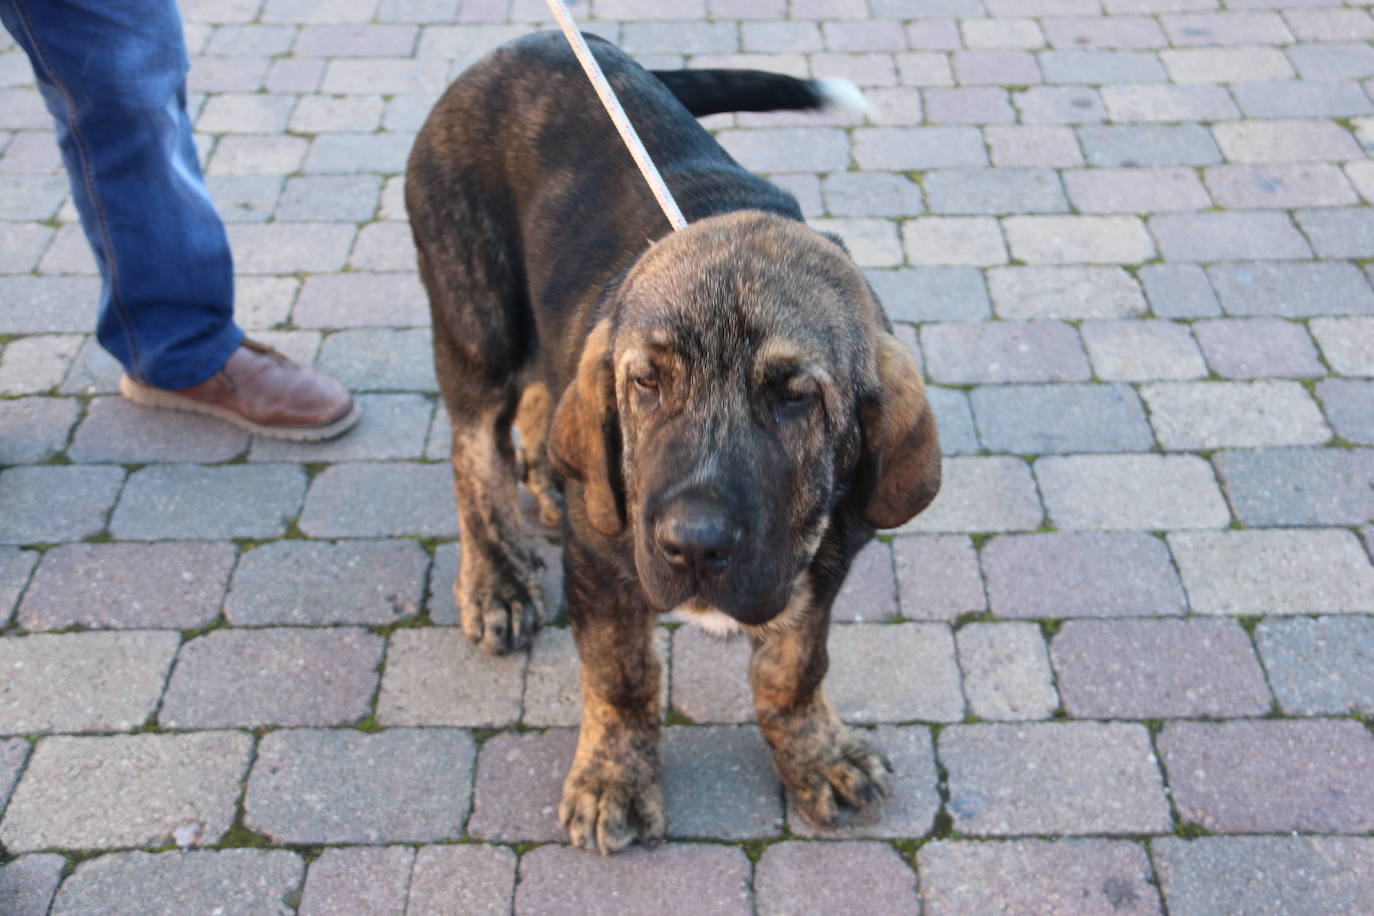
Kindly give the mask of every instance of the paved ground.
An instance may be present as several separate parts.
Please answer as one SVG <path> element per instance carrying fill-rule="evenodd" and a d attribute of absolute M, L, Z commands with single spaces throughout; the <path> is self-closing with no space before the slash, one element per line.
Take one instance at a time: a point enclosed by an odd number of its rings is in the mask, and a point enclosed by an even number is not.
<path fill-rule="evenodd" d="M 1369 913 L 1374 895 L 1374 309 L 1373 20 L 1363 8 L 1317 0 L 997 0 L 598 0 L 575 7 L 587 24 L 652 64 L 742 64 L 855 79 L 876 105 L 871 118 L 743 116 L 711 119 L 736 157 L 795 191 L 816 225 L 845 235 L 924 364 L 947 451 L 945 490 L 929 512 L 863 553 L 837 610 L 830 685 L 840 711 L 890 753 L 901 778 L 883 821 L 836 837 L 817 837 L 788 811 L 747 712 L 742 648 L 664 626 L 671 712 L 665 740 L 671 843 L 605 860 L 564 846 L 552 812 L 578 721 L 575 660 L 567 628 L 544 631 L 529 657 L 480 658 L 454 629 L 455 528 L 421 297 L 400 201 L 401 169 L 414 131 L 443 85 L 480 51 L 543 20 L 538 0 L 196 0 L 184 3 L 200 146 L 238 253 L 243 322 L 271 343 L 335 372 L 359 391 L 368 413 L 350 437 L 315 448 L 266 443 L 198 419 L 142 412 L 113 395 L 117 372 L 89 339 L 97 286 L 28 68 L 12 45 L 0 46 L 0 503 L 0 840 L 0 911 L 7 913 L 695 912 L 1158 913 Z"/>

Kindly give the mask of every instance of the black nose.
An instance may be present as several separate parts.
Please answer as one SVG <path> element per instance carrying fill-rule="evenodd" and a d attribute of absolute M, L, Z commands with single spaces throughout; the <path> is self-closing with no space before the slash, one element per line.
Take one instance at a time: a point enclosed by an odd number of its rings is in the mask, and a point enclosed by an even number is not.
<path fill-rule="evenodd" d="M 678 500 L 662 512 L 655 527 L 655 535 L 659 549 L 672 566 L 680 572 L 689 572 L 701 580 L 711 577 L 726 568 L 730 563 L 741 538 L 741 530 L 721 507 L 693 500 Z"/>

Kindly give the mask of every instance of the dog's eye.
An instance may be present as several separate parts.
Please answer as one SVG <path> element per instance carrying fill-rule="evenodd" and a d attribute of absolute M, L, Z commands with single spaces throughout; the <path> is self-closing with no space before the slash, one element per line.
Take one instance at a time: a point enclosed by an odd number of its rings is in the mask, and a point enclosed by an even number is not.
<path fill-rule="evenodd" d="M 813 381 L 793 381 L 779 389 L 776 409 L 780 419 L 797 419 L 809 412 L 819 395 L 819 391 Z"/>
<path fill-rule="evenodd" d="M 652 374 L 637 375 L 633 379 L 634 384 L 639 389 L 647 392 L 656 391 L 659 386 L 658 378 Z"/>

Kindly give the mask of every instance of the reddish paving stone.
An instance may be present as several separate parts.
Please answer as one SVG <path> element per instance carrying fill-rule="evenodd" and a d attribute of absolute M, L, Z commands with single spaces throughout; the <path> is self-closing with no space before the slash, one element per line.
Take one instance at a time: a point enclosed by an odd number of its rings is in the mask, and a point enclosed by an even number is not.
<path fill-rule="evenodd" d="M 1362 616 L 1345 617 L 1301 617 L 1263 620 L 1255 629 L 1256 642 L 1275 694 L 1284 713 L 1297 715 L 1338 715 L 1354 712 L 1374 716 L 1374 618 Z"/>
<path fill-rule="evenodd" d="M 926 916 L 955 916 L 959 914 L 1073 914 L 1077 916 L 1116 916 L 1124 912 L 1143 915 L 1162 912 L 1147 854 L 1137 843 L 1095 839 L 1066 839 L 1055 841 L 1027 839 L 1001 842 L 937 840 L 922 847 L 916 854 Z"/>
<path fill-rule="evenodd" d="M 707 838 L 737 840 L 776 836 L 781 832 L 783 821 L 782 790 L 773 768 L 770 751 L 755 727 L 726 726 L 682 727 L 664 729 L 661 753 L 664 767 L 663 786 L 670 838 Z"/>
<path fill-rule="evenodd" d="M 982 563 L 993 613 L 1003 617 L 1115 617 L 1172 614 L 1182 614 L 1187 607 L 1184 593 L 1163 541 L 1142 532 L 1095 533 L 1057 533 L 996 536 L 983 546 Z"/>
<path fill-rule="evenodd" d="M 832 619 L 845 622 L 882 621 L 898 616 L 896 585 L 894 573 L 892 550 L 889 544 L 875 538 L 855 556 L 845 580 L 832 606 Z"/>
<path fill-rule="evenodd" d="M 1326 374 L 1310 337 L 1302 325 L 1276 318 L 1255 318 L 1251 319 L 1225 319 L 1198 321 L 1192 328 L 1211 368 L 1223 377 L 1236 378 L 1319 376 Z"/>
<path fill-rule="evenodd" d="M 1314 836 L 1286 836 L 1282 837 L 1203 837 L 1192 840 L 1165 838 L 1153 841 L 1152 856 L 1171 916 L 1213 916 L 1219 912 L 1271 916 L 1299 913 L 1315 916 L 1357 916 L 1368 911 L 1369 900 L 1374 900 L 1374 838 Z"/>
<path fill-rule="evenodd" d="M 304 916 L 404 916 L 415 851 L 408 847 L 370 847 L 326 848 L 310 866 L 304 886 L 299 913 Z"/>
<path fill-rule="evenodd" d="M 30 575 L 41 556 L 38 552 L 0 546 L 0 623 L 8 623 L 12 612 L 30 580 Z"/>
<path fill-rule="evenodd" d="M 220 850 L 117 853 L 82 862 L 60 888 L 51 913 L 69 915 L 99 913 L 117 916 L 174 916 L 189 912 L 241 915 L 289 912 L 286 904 L 298 891 L 306 867 L 298 854 L 289 850 L 233 849 Z"/>
<path fill-rule="evenodd" d="M 245 825 L 271 836 L 278 844 L 432 842 L 460 838 L 469 807 L 475 746 L 468 733 L 454 729 L 391 729 L 371 734 L 352 730 L 284 730 L 271 732 L 262 739 L 243 799 Z"/>
<path fill-rule="evenodd" d="M 610 856 L 598 856 L 572 847 L 542 846 L 523 855 L 520 865 L 520 882 L 515 895 L 515 913 L 521 916 L 573 913 L 613 916 L 659 916 L 665 912 L 719 916 L 735 913 L 745 916 L 753 912 L 749 861 L 739 849 L 703 844 L 668 844 L 652 851 L 635 847 Z"/>
<path fill-rule="evenodd" d="M 557 728 L 541 732 L 503 733 L 493 736 L 483 743 L 477 758 L 472 813 L 467 826 L 468 835 L 477 839 L 506 843 L 563 841 L 567 837 L 557 817 L 563 783 L 573 760 L 577 741 L 576 729 Z"/>
<path fill-rule="evenodd" d="M 153 628 L 186 629 L 205 625 L 217 617 L 237 551 L 231 543 L 176 542 L 145 544 L 76 544 L 59 546 L 46 552 L 19 607 L 19 623 L 28 630 L 53 630 L 78 625 L 95 628 Z"/>
<path fill-rule="evenodd" d="M 0 824 L 0 838 L 10 853 L 56 848 L 97 849 L 164 845 L 176 837 L 194 844 L 214 844 L 230 829 L 251 753 L 252 738 L 240 732 L 201 732 L 184 734 L 149 734 L 100 737 L 48 737 L 39 741 Z"/>
<path fill-rule="evenodd" d="M 1106 719 L 1137 719 L 1263 715 L 1270 707 L 1270 695 L 1249 638 L 1239 624 L 1230 620 L 1073 620 L 1066 622 L 1049 647 L 1065 709 L 1073 717 Z"/>
<path fill-rule="evenodd" d="M 696 723 L 739 723 L 753 720 L 752 700 L 748 677 L 748 669 L 751 652 L 748 641 L 743 639 L 724 641 L 693 625 L 683 625 L 673 633 L 671 659 L 672 709 L 685 715 Z"/>
<path fill-rule="evenodd" d="M 21 774 L 22 768 L 28 756 L 30 747 L 29 742 L 19 737 L 9 739 L 0 739 L 0 806 L 4 805 L 9 799 L 11 793 Z"/>
<path fill-rule="evenodd" d="M 875 842 L 820 843 L 791 841 L 768 846 L 756 865 L 755 886 L 757 897 L 757 912 L 762 916 L 815 912 L 846 912 L 861 900 L 863 910 L 884 913 L 916 912 L 919 905 L 916 892 L 916 876 L 898 852 L 886 844 Z"/>
<path fill-rule="evenodd" d="M 813 827 L 801 818 L 794 801 L 789 798 L 787 815 L 790 831 L 796 836 L 831 839 L 858 838 L 907 838 L 924 836 L 931 830 L 940 807 L 938 777 L 930 731 L 924 726 L 880 725 L 872 729 L 854 729 L 852 733 L 885 755 L 894 770 L 889 777 L 890 796 L 879 807 L 862 815 L 849 811 L 845 821 L 839 828 L 820 830 Z"/>
<path fill-rule="evenodd" d="M 384 725 L 502 727 L 513 724 L 520 716 L 520 702 L 526 655 L 518 652 L 494 658 L 480 651 L 457 627 L 425 627 L 398 630 L 391 635 L 377 707 L 377 720 Z"/>
<path fill-rule="evenodd" d="M 516 854 L 504 847 L 473 844 L 420 847 L 410 879 L 406 913 L 419 914 L 451 914 L 455 916 L 510 916 L 517 864 Z"/>
<path fill-rule="evenodd" d="M 1347 720 L 1251 720 L 1218 723 L 1176 722 L 1167 725 L 1156 741 L 1169 777 L 1173 800 L 1182 819 L 1220 833 L 1275 833 L 1295 831 L 1330 833 L 1364 833 L 1374 829 L 1374 737 L 1359 723 Z"/>
<path fill-rule="evenodd" d="M 245 551 L 235 571 L 225 603 L 225 615 L 235 625 L 264 625 L 271 624 L 314 625 L 348 623 L 385 625 L 417 614 L 430 556 L 412 540 L 349 540 L 333 542 L 282 540 Z"/>
<path fill-rule="evenodd" d="M 1159 772 L 1145 727 L 1137 724 L 1080 722 L 949 726 L 941 733 L 937 751 L 948 775 L 950 812 L 957 832 L 986 836 L 1037 834 L 1123 834 L 1162 833 L 1170 830 L 1170 816 Z"/>
<path fill-rule="evenodd" d="M 15 858 L 0 868 L 0 905 L 5 912 L 21 916 L 29 914 L 47 914 L 67 862 L 62 856 L 54 854 L 31 854 Z"/>
<path fill-rule="evenodd" d="M 970 538 L 959 535 L 918 535 L 893 538 L 893 544 L 902 616 L 913 619 L 954 620 L 965 613 L 986 610 L 987 604 L 976 553 Z"/>
<path fill-rule="evenodd" d="M 273 628 L 254 630 L 222 629 L 188 641 L 180 649 L 176 668 L 168 683 L 158 715 L 159 726 L 174 729 L 236 727 L 343 725 L 361 721 L 369 712 L 385 640 L 362 629 L 350 627 L 329 629 Z"/>

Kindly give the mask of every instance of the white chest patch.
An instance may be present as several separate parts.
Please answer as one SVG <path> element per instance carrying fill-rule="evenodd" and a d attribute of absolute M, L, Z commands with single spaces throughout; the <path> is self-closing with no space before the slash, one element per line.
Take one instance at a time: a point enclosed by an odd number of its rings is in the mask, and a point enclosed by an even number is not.
<path fill-rule="evenodd" d="M 692 624 L 717 637 L 731 637 L 742 632 L 741 624 L 734 618 L 717 609 L 706 606 L 695 598 L 674 609 L 670 614 L 675 620 Z"/>

